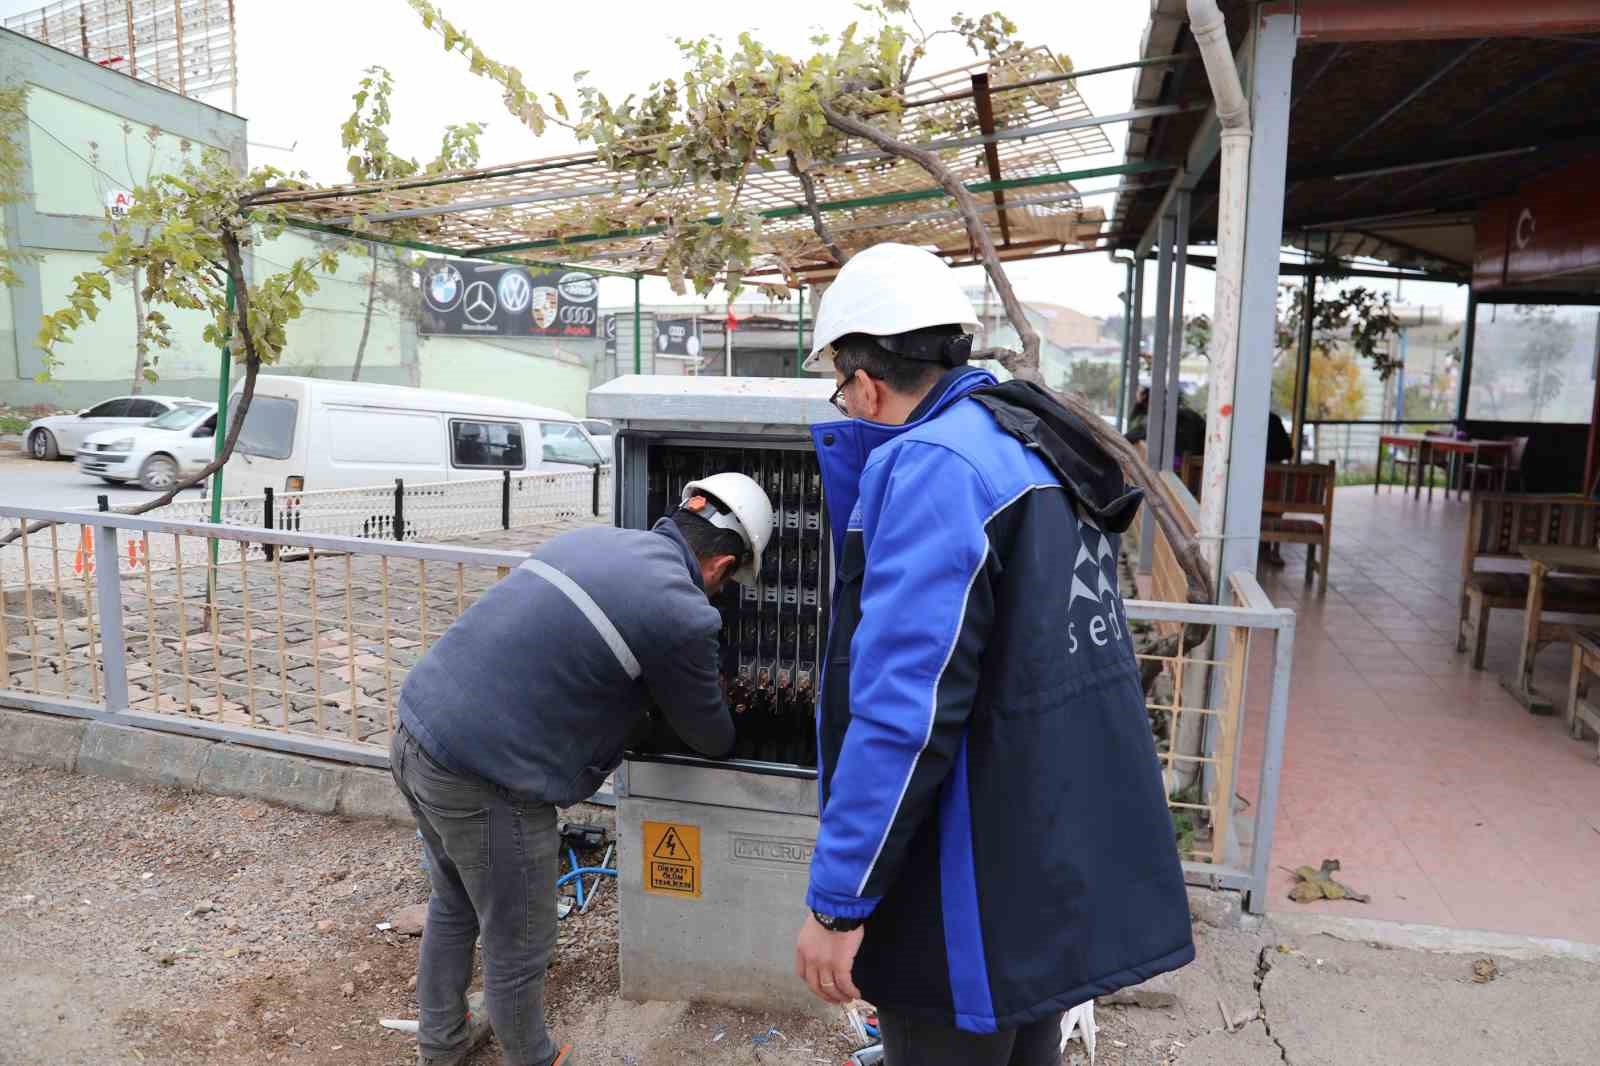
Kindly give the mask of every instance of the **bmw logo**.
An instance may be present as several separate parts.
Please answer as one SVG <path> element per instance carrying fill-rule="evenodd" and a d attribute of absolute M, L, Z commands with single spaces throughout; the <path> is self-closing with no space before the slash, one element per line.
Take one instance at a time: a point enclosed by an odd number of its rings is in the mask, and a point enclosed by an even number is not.
<path fill-rule="evenodd" d="M 429 304 L 439 311 L 447 311 L 454 307 L 462 294 L 462 275 L 453 265 L 446 263 L 435 267 L 429 272 L 424 290 Z"/>

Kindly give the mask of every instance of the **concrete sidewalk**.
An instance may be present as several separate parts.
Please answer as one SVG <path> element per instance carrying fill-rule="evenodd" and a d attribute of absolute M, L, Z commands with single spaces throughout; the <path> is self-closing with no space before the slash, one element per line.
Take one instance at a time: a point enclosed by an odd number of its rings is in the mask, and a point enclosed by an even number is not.
<path fill-rule="evenodd" d="M 1600 1043 L 1600 1013 L 1594 1009 L 1594 990 L 1600 987 L 1600 948 L 1436 931 L 1378 922 L 1351 923 L 1363 937 L 1377 936 L 1387 943 L 1310 931 L 1315 925 L 1296 916 L 1244 930 L 1196 922 L 1198 957 L 1194 964 L 1157 982 L 1140 997 L 1149 1005 L 1101 1006 L 1098 1063 L 1104 1066 L 1162 1063 L 1189 1066 L 1458 1066 L 1463 1063 L 1547 1066 L 1596 1062 Z M 1464 949 L 1493 944 L 1498 950 L 1431 951 L 1392 945 L 1443 941 Z"/>

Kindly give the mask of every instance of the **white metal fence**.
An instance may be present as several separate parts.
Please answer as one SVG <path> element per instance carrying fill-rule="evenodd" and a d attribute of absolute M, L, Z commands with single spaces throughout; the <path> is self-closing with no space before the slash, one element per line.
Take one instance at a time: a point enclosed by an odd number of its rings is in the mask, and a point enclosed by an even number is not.
<path fill-rule="evenodd" d="M 601 467 L 591 470 L 420 483 L 228 497 L 222 498 L 221 525 L 270 529 L 373 540 L 437 541 L 506 529 L 525 528 L 584 519 L 609 520 L 611 496 L 611 468 Z M 95 543 L 81 526 L 41 534 L 0 554 L 0 590 L 51 584 L 59 567 L 63 580 L 81 582 L 93 575 Z M 197 571 L 209 562 L 208 542 L 198 538 L 159 538 L 148 541 L 128 540 L 120 550 L 127 554 L 118 560 L 122 567 L 167 572 L 181 563 Z M 184 498 L 145 516 L 175 523 L 211 524 L 212 500 Z M 258 560 L 269 556 L 265 544 L 253 543 L 246 549 Z"/>

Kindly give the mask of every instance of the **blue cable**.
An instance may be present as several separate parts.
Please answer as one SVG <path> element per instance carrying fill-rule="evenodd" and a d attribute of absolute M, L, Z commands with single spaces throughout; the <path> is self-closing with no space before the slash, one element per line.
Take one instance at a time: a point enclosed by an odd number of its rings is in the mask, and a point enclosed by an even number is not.
<path fill-rule="evenodd" d="M 574 848 L 568 846 L 567 853 L 573 873 L 558 879 L 557 888 L 572 878 L 573 874 L 581 868 Z M 585 895 L 581 875 L 576 882 L 576 902 L 580 908 L 584 905 Z"/>
<path fill-rule="evenodd" d="M 618 876 L 618 872 L 615 868 L 599 867 L 581 867 L 565 874 L 558 879 L 557 884 L 558 888 L 574 878 L 589 874 L 609 876 L 614 877 Z"/>

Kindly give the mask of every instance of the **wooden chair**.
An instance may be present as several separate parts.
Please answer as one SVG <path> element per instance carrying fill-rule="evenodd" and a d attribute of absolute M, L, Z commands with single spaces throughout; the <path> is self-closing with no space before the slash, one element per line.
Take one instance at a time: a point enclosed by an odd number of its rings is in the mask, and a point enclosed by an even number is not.
<path fill-rule="evenodd" d="M 1299 543 L 1307 545 L 1306 582 L 1310 582 L 1314 574 L 1319 576 L 1319 594 L 1326 594 L 1328 563 L 1331 547 L 1331 523 L 1336 476 L 1335 463 L 1322 464 L 1267 464 L 1264 477 L 1261 540 L 1266 543 Z M 1187 456 L 1182 465 L 1181 478 L 1194 497 L 1199 499 L 1203 460 L 1202 456 Z"/>
<path fill-rule="evenodd" d="M 1567 723 L 1572 736 L 1582 740 L 1585 728 L 1600 737 L 1600 704 L 1589 699 L 1590 675 L 1600 678 L 1600 630 L 1582 630 L 1573 635 L 1573 660 L 1568 702 Z M 1600 761 L 1600 741 L 1597 741 L 1596 761 Z"/>
<path fill-rule="evenodd" d="M 1593 546 L 1600 528 L 1600 503 L 1576 495 L 1512 494 L 1499 493 L 1474 496 L 1462 561 L 1462 587 L 1459 607 L 1457 652 L 1466 652 L 1469 637 L 1473 644 L 1473 666 L 1482 670 L 1485 656 L 1489 614 L 1492 609 L 1523 610 L 1526 606 L 1529 580 L 1526 559 L 1519 553 L 1523 545 Z M 1557 575 L 1545 579 L 1541 614 L 1600 615 L 1600 579 Z M 1573 626 L 1540 621 L 1540 643 L 1571 638 Z M 1518 569 L 1482 570 L 1478 564 L 1488 559 L 1515 563 Z"/>
<path fill-rule="evenodd" d="M 1261 541 L 1269 543 L 1298 543 L 1307 545 L 1305 581 L 1310 584 L 1314 574 L 1318 577 L 1318 594 L 1326 595 L 1331 547 L 1331 530 L 1336 474 L 1335 464 L 1331 461 L 1323 464 L 1269 464 L 1265 469 Z"/>
<path fill-rule="evenodd" d="M 1476 492 L 1481 476 L 1486 475 L 1491 479 L 1498 478 L 1497 492 L 1506 492 L 1510 490 L 1510 480 L 1515 478 L 1519 492 L 1525 487 L 1522 470 L 1524 457 L 1530 440 L 1529 436 L 1511 437 L 1511 448 L 1499 462 L 1476 462 L 1468 459 L 1465 470 L 1469 486 Z"/>

